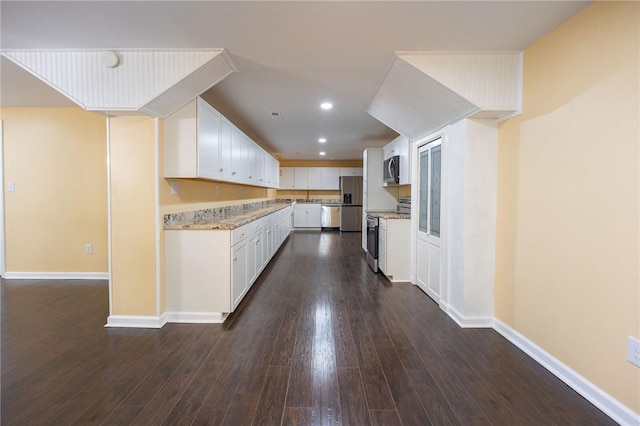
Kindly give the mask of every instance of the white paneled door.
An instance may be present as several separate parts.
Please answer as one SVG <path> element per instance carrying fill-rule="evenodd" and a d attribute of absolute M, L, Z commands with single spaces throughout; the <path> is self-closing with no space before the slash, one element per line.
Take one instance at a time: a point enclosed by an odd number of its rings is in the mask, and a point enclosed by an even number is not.
<path fill-rule="evenodd" d="M 419 147 L 418 176 L 418 208 L 419 214 L 417 248 L 417 285 L 438 303 L 440 298 L 441 274 L 441 226 L 441 138 Z"/>

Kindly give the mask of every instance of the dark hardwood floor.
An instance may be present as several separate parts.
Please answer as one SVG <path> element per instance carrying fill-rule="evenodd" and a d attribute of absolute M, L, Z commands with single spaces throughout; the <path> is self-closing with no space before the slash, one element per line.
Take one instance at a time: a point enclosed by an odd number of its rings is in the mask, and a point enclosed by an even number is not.
<path fill-rule="evenodd" d="M 106 282 L 78 281 L 2 281 L 1 414 L 2 425 L 124 425 L 128 424 L 151 425 L 338 425 L 602 425 L 615 423 L 491 329 L 460 329 L 418 288 L 409 284 L 392 284 L 369 270 L 360 247 L 360 234 L 299 232 L 291 236 L 262 275 L 241 306 L 223 325 L 168 324 L 161 329 L 103 329 L 108 312 L 108 292 Z"/>

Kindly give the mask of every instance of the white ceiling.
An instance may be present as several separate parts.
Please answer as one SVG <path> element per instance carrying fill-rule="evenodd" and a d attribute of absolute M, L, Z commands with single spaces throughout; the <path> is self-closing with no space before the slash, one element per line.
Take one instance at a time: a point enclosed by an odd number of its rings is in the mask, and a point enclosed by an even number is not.
<path fill-rule="evenodd" d="M 522 50 L 583 8 L 589 2 L 575 1 L 443 1 L 353 1 L 305 1 L 289 2 L 245 1 L 154 1 L 80 1 L 62 2 L 6 1 L 0 2 L 0 45 L 4 49 L 53 48 L 226 48 L 239 71 L 231 75 L 203 95 L 214 106 L 268 150 L 284 159 L 320 159 L 318 151 L 327 151 L 326 159 L 359 159 L 365 146 L 382 146 L 394 137 L 395 133 L 366 113 L 365 108 L 375 94 L 394 51 L 477 51 Z M 7 60 L 1 59 L 1 101 L 3 106 L 70 106 L 71 102 Z M 330 111 L 321 111 L 318 104 L 328 99 L 336 106 Z M 269 116 L 274 110 L 284 117 L 276 121 Z M 329 141 L 322 146 L 316 141 L 325 136 Z"/>

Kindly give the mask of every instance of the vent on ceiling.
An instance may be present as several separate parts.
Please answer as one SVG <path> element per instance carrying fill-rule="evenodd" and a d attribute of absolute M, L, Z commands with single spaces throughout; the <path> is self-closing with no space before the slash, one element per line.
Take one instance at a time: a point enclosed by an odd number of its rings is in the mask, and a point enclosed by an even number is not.
<path fill-rule="evenodd" d="M 281 113 L 273 111 L 269 113 L 271 118 L 274 119 L 281 119 L 283 118 Z"/>

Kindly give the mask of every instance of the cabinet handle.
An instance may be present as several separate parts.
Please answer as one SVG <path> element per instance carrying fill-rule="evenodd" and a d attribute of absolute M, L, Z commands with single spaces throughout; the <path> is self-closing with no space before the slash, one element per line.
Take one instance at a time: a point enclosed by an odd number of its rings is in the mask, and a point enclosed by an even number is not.
<path fill-rule="evenodd" d="M 235 170 L 233 173 L 232 171 L 232 175 L 236 175 L 236 174 Z"/>
<path fill-rule="evenodd" d="M 249 179 L 252 179 L 252 176 L 249 176 Z"/>
<path fill-rule="evenodd" d="M 223 172 L 223 170 L 225 169 L 221 168 L 220 167 L 219 172 Z"/>
<path fill-rule="evenodd" d="M 243 231 L 241 234 L 240 232 L 240 237 L 244 237 L 245 233 Z"/>
<path fill-rule="evenodd" d="M 233 262 L 236 262 L 237 261 L 237 257 L 234 257 L 233 260 Z"/>

